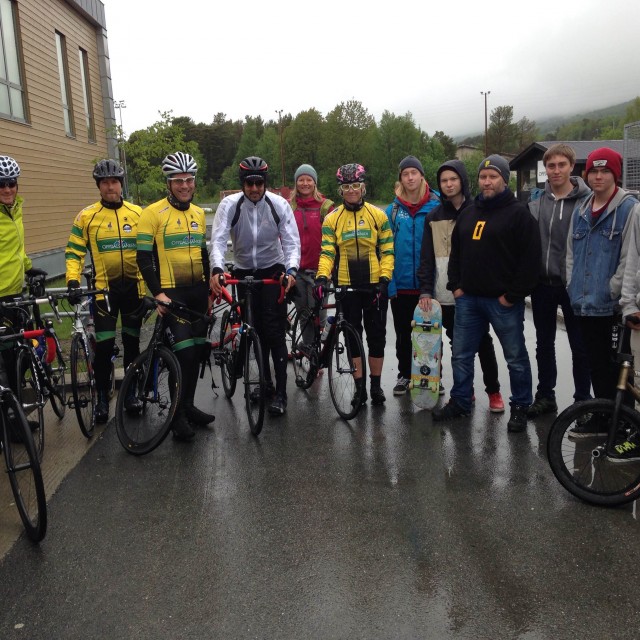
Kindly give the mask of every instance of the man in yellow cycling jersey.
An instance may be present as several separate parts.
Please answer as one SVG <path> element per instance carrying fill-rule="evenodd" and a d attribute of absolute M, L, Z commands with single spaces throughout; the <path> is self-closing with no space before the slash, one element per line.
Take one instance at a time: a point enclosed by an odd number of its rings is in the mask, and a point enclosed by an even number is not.
<path fill-rule="evenodd" d="M 383 211 L 364 201 L 366 172 L 362 165 L 352 163 L 340 167 L 337 172 L 337 180 L 344 203 L 326 217 L 323 224 L 321 252 L 315 285 L 322 287 L 326 284 L 334 268 L 334 264 L 337 258 L 337 285 L 352 285 L 360 290 L 347 293 L 342 299 L 342 306 L 345 318 L 362 336 L 363 324 L 367 339 L 371 384 L 371 400 L 374 405 L 383 404 L 386 399 L 381 386 L 381 377 L 386 339 L 386 320 L 388 304 L 387 288 L 394 269 L 394 240 L 389 220 Z M 354 358 L 357 390 L 352 402 L 364 404 L 367 400 L 366 381 L 362 379 L 359 358 Z"/>
<path fill-rule="evenodd" d="M 209 259 L 206 244 L 206 223 L 203 209 L 193 204 L 197 164 L 191 155 L 180 151 L 164 157 L 162 169 L 167 181 L 168 196 L 148 207 L 142 213 L 138 234 L 137 261 L 147 286 L 157 300 L 168 303 L 174 300 L 184 304 L 193 311 L 204 313 L 208 307 Z M 172 425 L 174 437 L 178 440 L 191 441 L 195 435 L 192 425 L 206 425 L 215 420 L 214 416 L 197 409 L 194 404 L 199 369 L 206 338 L 206 322 L 195 318 L 186 313 L 158 306 L 158 313 L 165 316 L 170 334 L 170 342 L 181 368 L 183 388 L 180 401 Z"/>
<path fill-rule="evenodd" d="M 74 220 L 65 253 L 66 265 L 66 280 L 72 304 L 79 301 L 81 294 L 79 288 L 86 255 L 89 254 L 95 277 L 96 288 L 109 290 L 108 305 L 103 295 L 98 295 L 93 308 L 96 337 L 96 350 L 94 359 L 97 399 L 95 418 L 97 423 L 107 423 L 109 415 L 109 397 L 111 362 L 116 335 L 117 319 L 121 317 L 121 335 L 124 353 L 123 362 L 125 369 L 139 353 L 139 340 L 142 317 L 140 313 L 141 299 L 144 294 L 144 284 L 136 263 L 136 239 L 141 210 L 138 206 L 123 200 L 122 191 L 124 171 L 115 160 L 103 159 L 94 166 L 93 177 L 100 192 L 100 200 L 79 212 Z M 141 405 L 132 393 L 125 401 L 125 408 L 129 411 L 140 411 Z"/>

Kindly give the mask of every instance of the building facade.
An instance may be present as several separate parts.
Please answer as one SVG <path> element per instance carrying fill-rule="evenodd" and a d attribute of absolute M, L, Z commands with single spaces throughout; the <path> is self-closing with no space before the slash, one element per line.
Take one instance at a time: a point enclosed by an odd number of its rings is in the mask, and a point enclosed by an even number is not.
<path fill-rule="evenodd" d="M 97 159 L 117 156 L 115 123 L 104 6 L 100 0 L 0 0 L 0 154 L 13 156 L 21 166 L 20 193 L 24 199 L 25 247 L 36 264 L 55 274 L 64 272 L 63 253 L 75 213 L 100 197 L 90 173 Z"/>

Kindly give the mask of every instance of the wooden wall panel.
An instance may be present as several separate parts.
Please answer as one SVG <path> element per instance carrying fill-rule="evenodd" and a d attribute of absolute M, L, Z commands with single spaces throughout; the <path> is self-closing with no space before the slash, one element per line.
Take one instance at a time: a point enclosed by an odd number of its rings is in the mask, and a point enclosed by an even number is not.
<path fill-rule="evenodd" d="M 14 156 L 21 166 L 20 193 L 25 198 L 25 239 L 29 254 L 63 248 L 66 244 L 75 213 L 100 198 L 91 174 L 93 163 L 107 155 L 107 145 L 98 61 L 96 29 L 63 0 L 18 0 L 19 20 L 30 121 L 27 125 L 0 118 L 0 153 Z M 75 128 L 75 138 L 65 135 L 55 42 L 55 30 L 65 35 Z M 85 119 L 80 67 L 79 48 L 86 50 L 89 58 L 89 75 L 95 124 L 96 142 L 89 142 Z"/>

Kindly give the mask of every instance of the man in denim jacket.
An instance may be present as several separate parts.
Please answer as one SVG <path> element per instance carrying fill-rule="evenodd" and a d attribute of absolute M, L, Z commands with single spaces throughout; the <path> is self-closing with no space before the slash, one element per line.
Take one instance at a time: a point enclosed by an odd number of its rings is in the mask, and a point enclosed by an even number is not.
<path fill-rule="evenodd" d="M 595 398 L 614 398 L 616 378 L 611 351 L 611 327 L 616 318 L 634 216 L 638 215 L 637 200 L 618 186 L 622 173 L 622 157 L 612 149 L 604 147 L 592 152 L 588 157 L 586 167 L 587 181 L 593 192 L 591 196 L 574 210 L 567 246 L 567 288 L 573 311 L 578 318 L 589 361 L 591 380 Z M 607 433 L 596 417 L 583 425 L 577 426 L 569 433 L 574 439 Z"/>

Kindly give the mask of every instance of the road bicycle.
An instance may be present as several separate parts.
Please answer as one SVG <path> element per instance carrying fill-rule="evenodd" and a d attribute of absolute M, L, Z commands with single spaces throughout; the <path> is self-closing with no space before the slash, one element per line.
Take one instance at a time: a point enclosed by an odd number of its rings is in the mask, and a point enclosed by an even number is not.
<path fill-rule="evenodd" d="M 11 389 L 0 384 L 0 413 L 1 423 L 0 438 L 7 474 L 18 511 L 28 537 L 34 542 L 39 542 L 45 537 L 47 526 L 47 517 L 46 496 L 38 454 L 31 430 L 21 404 Z M 0 341 L 12 341 L 16 339 L 16 334 L 6 335 L 7 327 L 0 327 Z"/>
<path fill-rule="evenodd" d="M 624 402 L 631 397 L 640 403 L 640 388 L 634 386 L 634 372 L 633 357 L 621 346 L 628 344 L 629 328 L 616 325 L 617 332 L 623 329 L 616 360 L 619 366 L 615 399 L 593 399 L 575 403 L 563 411 L 552 424 L 547 441 L 547 453 L 550 466 L 555 476 L 564 488 L 580 499 L 596 505 L 611 506 L 627 503 L 640 498 L 640 454 L 636 457 L 622 455 L 631 442 L 638 441 L 638 451 L 640 451 L 640 413 Z M 594 435 L 584 436 L 585 429 Z"/>
<path fill-rule="evenodd" d="M 41 460 L 44 449 L 44 408 L 48 400 L 59 420 L 65 416 L 66 400 L 65 372 L 67 367 L 53 323 L 50 319 L 42 319 L 39 314 L 39 305 L 48 303 L 56 310 L 57 296 L 48 293 L 45 297 L 36 297 L 32 294 L 28 297 L 0 303 L 0 308 L 17 310 L 23 318 L 23 325 L 26 329 L 14 334 L 16 357 L 16 395 L 21 404 L 26 415 L 37 423 L 35 439 L 37 453 Z M 34 324 L 40 328 L 33 329 Z"/>
<path fill-rule="evenodd" d="M 162 443 L 168 434 L 177 409 L 182 387 L 182 377 L 179 363 L 171 348 L 165 344 L 166 325 L 164 316 L 157 314 L 154 329 L 147 348 L 134 359 L 127 369 L 121 384 L 116 405 L 115 418 L 117 436 L 124 449 L 134 455 L 143 455 L 152 451 Z M 144 302 L 145 321 L 152 315 L 158 304 L 172 311 L 184 312 L 193 317 L 210 321 L 208 316 L 189 309 L 183 304 L 177 301 L 166 303 L 145 296 Z M 131 395 L 140 401 L 141 409 L 129 410 L 125 409 L 125 401 Z"/>
<path fill-rule="evenodd" d="M 235 392 L 238 379 L 243 379 L 245 404 L 251 433 L 255 436 L 259 435 L 263 426 L 266 401 L 265 366 L 260 341 L 254 325 L 252 300 L 256 290 L 263 285 L 281 285 L 279 303 L 283 303 L 285 293 L 279 279 L 259 279 L 249 276 L 239 279 L 227 276 L 224 284 L 231 287 L 232 293 L 223 286 L 223 296 L 229 306 L 222 315 L 220 327 L 219 341 L 212 337 L 212 356 L 216 365 L 220 367 L 223 388 L 227 398 L 231 399 Z M 241 302 L 237 297 L 237 285 L 244 286 L 245 297 Z"/>
<path fill-rule="evenodd" d="M 340 286 L 326 289 L 327 294 L 333 293 L 335 297 L 335 304 L 317 300 L 314 307 L 306 307 L 299 310 L 294 324 L 292 356 L 296 385 L 302 389 L 308 389 L 316 379 L 320 370 L 326 368 L 328 372 L 330 396 L 336 410 L 341 417 L 348 420 L 354 418 L 360 410 L 361 404 L 356 397 L 356 377 L 366 381 L 366 360 L 361 339 L 357 331 L 344 317 L 340 300 L 346 293 L 361 290 L 357 288 Z M 335 309 L 335 316 L 328 316 L 326 320 L 325 331 L 321 331 L 320 322 L 320 311 Z"/>

